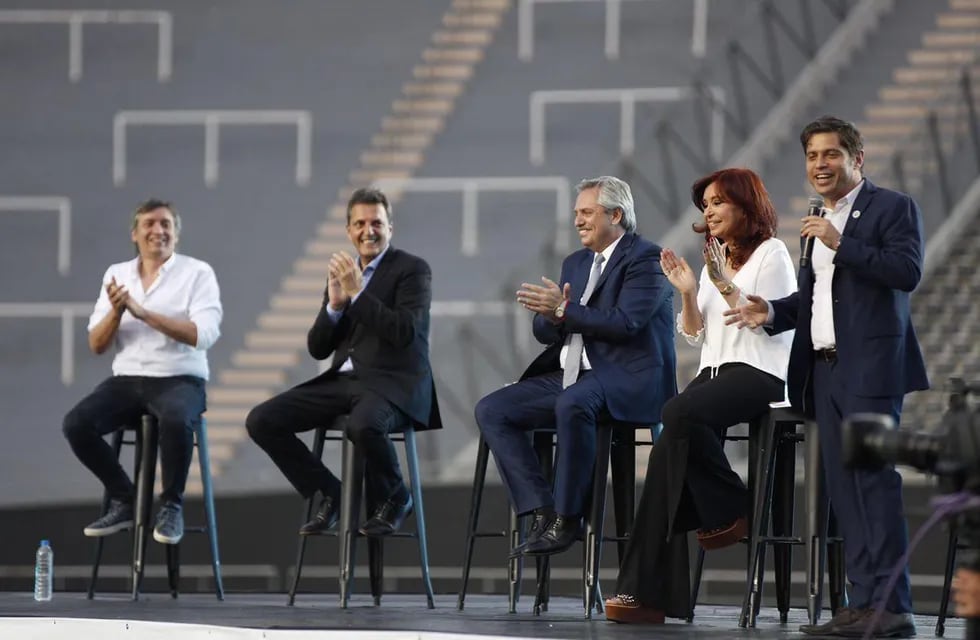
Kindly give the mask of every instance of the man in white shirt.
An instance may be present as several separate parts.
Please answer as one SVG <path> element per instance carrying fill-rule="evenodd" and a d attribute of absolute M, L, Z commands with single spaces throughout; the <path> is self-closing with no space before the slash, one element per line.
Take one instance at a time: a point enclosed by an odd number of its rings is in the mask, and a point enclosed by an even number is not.
<path fill-rule="evenodd" d="M 143 414 L 153 415 L 158 421 L 163 490 L 153 533 L 154 539 L 165 544 L 178 544 L 183 534 L 182 497 L 192 456 L 194 431 L 206 407 L 205 385 L 209 374 L 206 352 L 219 338 L 222 313 L 219 288 L 213 269 L 205 262 L 174 253 L 180 234 L 180 217 L 169 202 L 153 199 L 140 204 L 132 219 L 131 237 L 139 256 L 129 261 L 110 265 L 103 278 L 103 286 L 88 325 L 90 349 L 98 355 L 114 347 L 113 373 L 66 415 L 62 429 L 78 459 L 101 480 L 111 501 L 104 515 L 84 529 L 85 536 L 104 536 L 132 527 L 135 488 L 104 436 L 127 426 L 138 425 Z"/>
<path fill-rule="evenodd" d="M 847 469 L 843 465 L 841 426 L 844 417 L 859 412 L 887 413 L 898 423 L 905 393 L 929 387 L 923 360 L 911 321 L 910 294 L 920 282 L 923 260 L 922 216 L 916 203 L 906 194 L 875 186 L 863 176 L 863 141 L 855 125 L 827 115 L 807 125 L 801 135 L 809 183 L 823 199 L 826 216 L 806 216 L 800 234 L 813 242 L 812 267 L 800 267 L 798 294 L 769 302 L 757 296 L 748 296 L 749 303 L 724 313 L 741 326 L 765 326 L 772 334 L 795 328 L 787 381 L 791 403 L 818 424 L 826 487 L 844 539 L 849 601 L 828 623 L 800 627 L 805 634 L 844 637 L 912 637 L 915 633 L 907 565 L 893 592 L 885 591 L 890 572 L 902 560 L 909 542 L 903 509 L 901 477 L 891 465 L 878 470 Z"/>

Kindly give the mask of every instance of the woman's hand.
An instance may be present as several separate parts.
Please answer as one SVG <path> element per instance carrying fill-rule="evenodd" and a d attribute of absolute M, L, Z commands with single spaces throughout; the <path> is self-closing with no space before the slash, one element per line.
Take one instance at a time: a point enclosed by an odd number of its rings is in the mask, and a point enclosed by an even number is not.
<path fill-rule="evenodd" d="M 716 237 L 712 237 L 706 242 L 703 254 L 709 278 L 714 285 L 720 290 L 724 289 L 730 285 L 731 281 L 727 273 L 727 259 L 720 243 Z"/>
<path fill-rule="evenodd" d="M 682 294 L 696 292 L 697 284 L 697 280 L 693 271 L 688 264 L 683 258 L 679 257 L 670 249 L 663 249 L 661 255 L 661 265 L 670 283 Z"/>

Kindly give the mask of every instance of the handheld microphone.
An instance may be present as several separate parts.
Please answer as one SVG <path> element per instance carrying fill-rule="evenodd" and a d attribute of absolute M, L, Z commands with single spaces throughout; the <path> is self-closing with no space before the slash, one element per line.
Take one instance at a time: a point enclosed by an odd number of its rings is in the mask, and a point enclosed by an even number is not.
<path fill-rule="evenodd" d="M 805 237 L 802 253 L 800 260 L 800 268 L 806 268 L 810 267 L 814 244 L 815 237 Z M 808 216 L 815 216 L 824 217 L 825 213 L 823 209 L 823 199 L 819 196 L 810 196 L 808 203 Z"/>

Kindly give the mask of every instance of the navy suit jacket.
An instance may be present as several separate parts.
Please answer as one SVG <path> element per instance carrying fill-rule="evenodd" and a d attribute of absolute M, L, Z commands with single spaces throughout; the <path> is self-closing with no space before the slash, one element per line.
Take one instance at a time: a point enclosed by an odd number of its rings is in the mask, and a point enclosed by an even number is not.
<path fill-rule="evenodd" d="M 328 297 L 326 291 L 318 316 L 308 334 L 308 350 L 315 359 L 320 360 L 334 354 L 331 368 L 313 380 L 335 376 L 339 367 L 349 358 L 353 361 L 358 383 L 380 395 L 396 406 L 412 419 L 416 430 L 442 428 L 429 357 L 429 339 L 431 292 L 431 269 L 423 259 L 390 246 L 367 286 L 335 324 L 326 311 Z"/>
<path fill-rule="evenodd" d="M 567 336 L 572 333 L 580 333 L 593 372 L 604 390 L 609 414 L 615 420 L 647 425 L 659 424 L 663 405 L 676 394 L 676 359 L 673 335 L 672 288 L 660 267 L 660 248 L 631 232 L 623 236 L 614 250 L 587 304 L 579 304 L 593 264 L 594 252 L 588 249 L 577 250 L 563 261 L 559 284 L 571 283 L 571 300 L 567 307 L 564 321 L 556 325 L 541 315 L 534 316 L 533 329 L 536 340 L 549 346 L 528 368 L 521 379 L 560 370 L 559 354 Z"/>
<path fill-rule="evenodd" d="M 921 212 L 909 195 L 876 186 L 866 179 L 844 227 L 841 242 L 834 258 L 835 269 L 832 285 L 833 316 L 839 365 L 834 373 L 845 376 L 844 384 L 855 396 L 868 397 L 902 396 L 907 392 L 929 388 L 922 356 L 911 320 L 910 295 L 920 281 L 923 263 L 923 233 Z M 814 273 L 812 268 L 800 269 L 797 293 L 772 303 L 775 314 L 772 333 L 795 328 L 787 381 L 790 400 L 794 407 L 812 418 L 814 409 L 811 375 L 814 358 L 811 330 Z"/>

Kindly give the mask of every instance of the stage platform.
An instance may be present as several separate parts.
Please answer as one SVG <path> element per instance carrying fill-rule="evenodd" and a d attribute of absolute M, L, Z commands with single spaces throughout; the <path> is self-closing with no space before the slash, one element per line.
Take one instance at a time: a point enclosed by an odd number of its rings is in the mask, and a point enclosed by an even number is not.
<path fill-rule="evenodd" d="M 368 596 L 354 596 L 347 611 L 339 608 L 336 594 L 304 594 L 293 607 L 286 606 L 286 594 L 229 594 L 223 603 L 212 595 L 191 594 L 172 599 L 166 594 L 146 594 L 136 603 L 121 595 L 101 595 L 89 602 L 83 593 L 57 593 L 50 603 L 35 603 L 29 593 L 0 593 L 0 637 L 4 640 L 112 640 L 119 637 L 128 640 L 179 638 L 183 640 L 326 640 L 330 639 L 427 640 L 506 638 L 587 640 L 674 638 L 707 639 L 740 638 L 766 639 L 807 637 L 797 631 L 806 618 L 802 609 L 791 610 L 789 623 L 780 626 L 776 609 L 763 608 L 756 629 L 744 630 L 737 627 L 739 609 L 729 606 L 698 605 L 694 624 L 678 620 L 655 626 L 622 625 L 607 622 L 601 614 L 591 621 L 584 619 L 581 602 L 573 598 L 554 598 L 548 611 L 537 617 L 531 612 L 532 598 L 522 598 L 516 614 L 508 614 L 504 595 L 468 595 L 464 612 L 457 611 L 455 595 L 438 595 L 435 610 L 426 609 L 424 595 L 387 595 L 377 608 Z M 935 616 L 917 616 L 918 639 L 934 638 Z M 945 637 L 954 640 L 964 638 L 964 621 L 948 619 Z"/>

